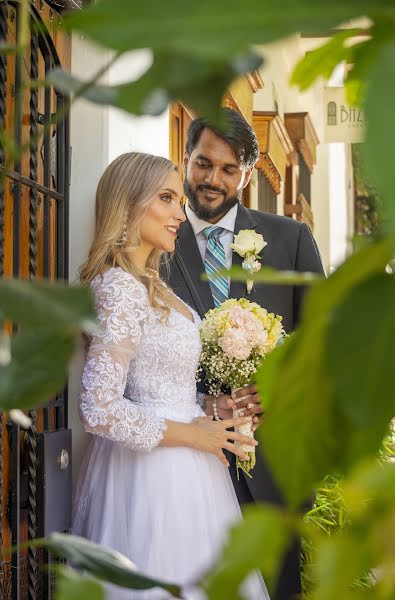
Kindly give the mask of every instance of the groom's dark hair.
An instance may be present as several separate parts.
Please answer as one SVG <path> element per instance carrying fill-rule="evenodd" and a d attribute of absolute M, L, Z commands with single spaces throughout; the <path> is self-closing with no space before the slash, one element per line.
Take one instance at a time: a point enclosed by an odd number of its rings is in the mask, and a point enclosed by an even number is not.
<path fill-rule="evenodd" d="M 211 124 L 207 119 L 200 117 L 196 118 L 190 123 L 187 134 L 186 147 L 186 152 L 190 155 L 198 143 L 201 135 L 204 129 L 208 128 L 230 145 L 234 151 L 240 165 L 244 166 L 248 169 L 254 166 L 259 157 L 259 147 L 256 135 L 253 129 L 240 113 L 230 108 L 223 108 L 221 109 L 226 125 L 225 130 L 221 130 L 216 126 Z"/>

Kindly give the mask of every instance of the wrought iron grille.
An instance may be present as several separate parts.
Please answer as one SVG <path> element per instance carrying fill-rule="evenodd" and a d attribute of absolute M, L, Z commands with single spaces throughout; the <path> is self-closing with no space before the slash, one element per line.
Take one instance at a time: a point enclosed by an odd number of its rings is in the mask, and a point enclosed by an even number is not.
<path fill-rule="evenodd" d="M 5 146 L 0 140 L 0 163 L 5 179 L 0 191 L 0 276 L 29 279 L 44 278 L 52 280 L 68 278 L 69 134 L 68 99 L 52 87 L 41 88 L 21 86 L 22 79 L 41 80 L 56 66 L 61 66 L 54 42 L 45 23 L 57 18 L 57 14 L 43 0 L 31 1 L 31 28 L 30 47 L 23 57 L 0 53 L 0 130 L 13 139 L 17 147 L 23 145 L 26 149 L 22 156 L 10 162 Z M 26 432 L 0 414 L 0 513 L 1 517 L 0 544 L 3 551 L 0 573 L 0 598 L 7 600 L 51 599 L 53 586 L 51 573 L 42 567 L 50 558 L 44 552 L 33 548 L 7 553 L 6 548 L 46 534 L 42 501 L 45 472 L 40 461 L 43 436 L 51 432 L 65 432 L 67 428 L 67 389 L 42 409 L 29 412 L 33 426 Z M 0 0 L 0 43 L 15 44 L 19 23 L 19 2 Z M 54 511 L 63 509 L 54 505 Z"/>

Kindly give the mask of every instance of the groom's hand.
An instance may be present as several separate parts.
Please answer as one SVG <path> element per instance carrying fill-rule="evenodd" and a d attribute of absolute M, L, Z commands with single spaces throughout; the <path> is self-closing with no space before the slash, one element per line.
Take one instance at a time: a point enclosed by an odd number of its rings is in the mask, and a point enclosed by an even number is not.
<path fill-rule="evenodd" d="M 263 409 L 260 403 L 260 399 L 255 385 L 251 385 L 240 389 L 232 394 L 232 398 L 234 405 L 239 409 L 244 409 L 240 416 L 253 416 L 253 430 L 255 431 L 262 421 Z"/>
<path fill-rule="evenodd" d="M 218 414 L 221 419 L 225 419 L 232 418 L 233 414 L 233 408 L 237 406 L 238 409 L 243 409 L 244 416 L 253 416 L 253 429 L 255 430 L 260 423 L 263 412 L 255 384 L 241 389 L 234 393 L 232 398 L 229 394 L 222 394 L 217 397 L 217 406 Z"/>

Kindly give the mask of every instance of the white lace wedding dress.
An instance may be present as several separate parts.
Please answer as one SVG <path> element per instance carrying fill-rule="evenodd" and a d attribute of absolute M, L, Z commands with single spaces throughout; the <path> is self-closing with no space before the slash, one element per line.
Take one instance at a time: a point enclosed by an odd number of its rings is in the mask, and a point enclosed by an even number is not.
<path fill-rule="evenodd" d="M 194 322 L 172 309 L 168 324 L 160 320 L 161 314 L 150 306 L 146 288 L 131 275 L 118 268 L 114 268 L 94 280 L 92 287 L 102 331 L 91 340 L 83 374 L 80 401 L 80 415 L 86 430 L 94 434 L 82 465 L 75 498 L 72 532 L 123 553 L 148 575 L 186 586 L 188 599 L 205 598 L 200 592 L 189 587 L 213 564 L 223 545 L 229 525 L 242 517 L 228 471 L 215 456 L 186 447 L 158 447 L 166 427 L 165 419 L 186 423 L 204 414 L 196 400 L 195 374 L 200 354 L 199 317 L 192 311 Z M 161 600 L 171 596 L 159 588 L 141 592 L 108 585 L 107 599 L 116 600 Z M 267 600 L 269 596 L 260 574 L 252 573 L 243 585 L 242 597 L 249 600 Z"/>

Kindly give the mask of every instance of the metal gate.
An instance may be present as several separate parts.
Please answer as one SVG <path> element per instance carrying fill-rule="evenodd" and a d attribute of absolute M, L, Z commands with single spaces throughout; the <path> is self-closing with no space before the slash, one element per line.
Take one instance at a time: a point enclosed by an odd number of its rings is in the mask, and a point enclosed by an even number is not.
<path fill-rule="evenodd" d="M 14 54 L 0 54 L 0 129 L 26 149 L 21 157 L 9 162 L 5 145 L 0 143 L 0 166 L 7 169 L 4 188 L 0 192 L 0 276 L 28 279 L 45 278 L 52 280 L 68 278 L 68 220 L 69 152 L 68 109 L 67 99 L 51 87 L 41 88 L 22 86 L 22 80 L 42 80 L 54 66 L 61 66 L 54 41 L 62 17 L 43 0 L 31 1 L 31 26 L 30 47 L 20 59 Z M 67 426 L 67 393 L 66 389 L 45 408 L 29 412 L 33 424 L 27 432 L 0 415 L 0 500 L 2 561 L 0 575 L 0 597 L 4 599 L 46 599 L 52 596 L 51 572 L 41 567 L 52 558 L 34 548 L 7 553 L 6 549 L 56 530 L 65 530 L 69 527 L 71 506 L 71 466 L 68 460 L 71 448 L 71 436 Z M 0 43 L 15 45 L 19 21 L 19 2 L 0 0 Z"/>

